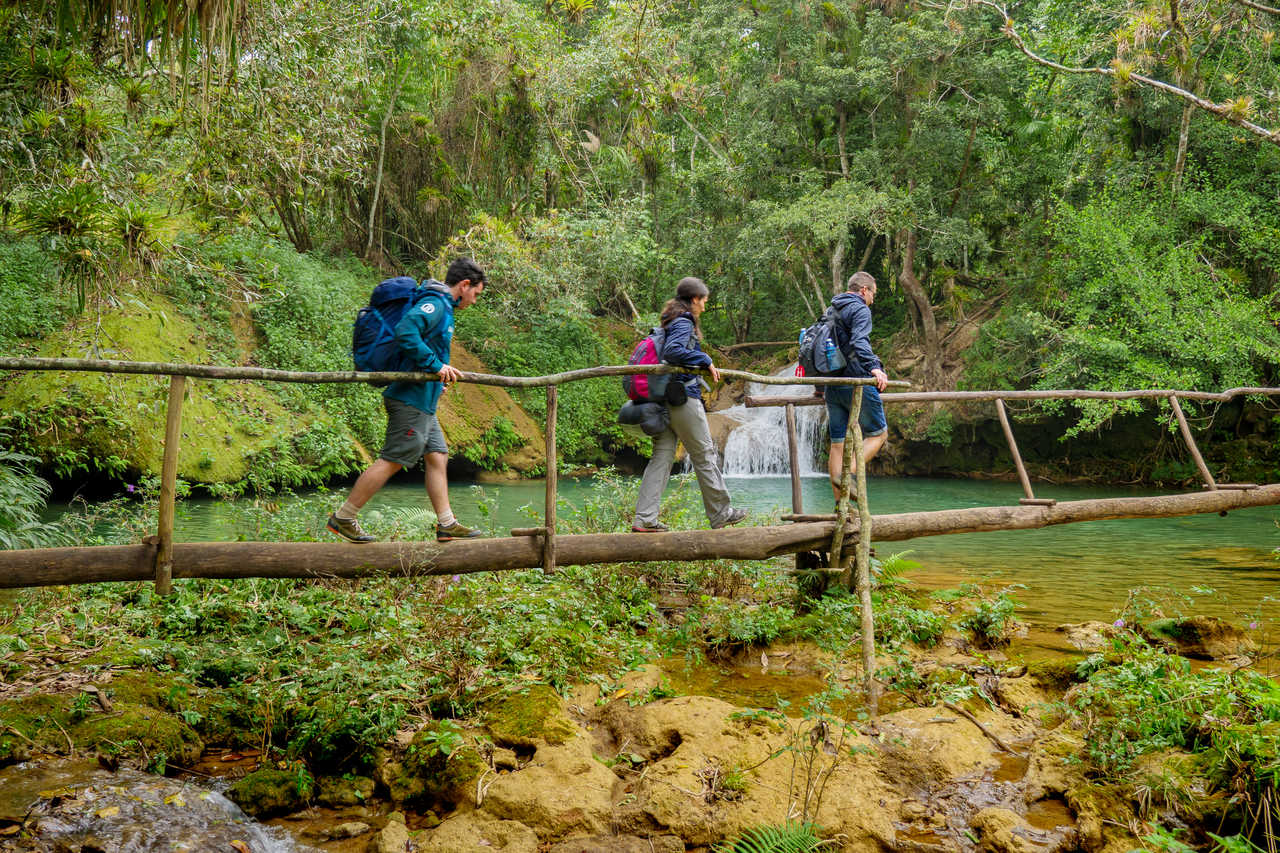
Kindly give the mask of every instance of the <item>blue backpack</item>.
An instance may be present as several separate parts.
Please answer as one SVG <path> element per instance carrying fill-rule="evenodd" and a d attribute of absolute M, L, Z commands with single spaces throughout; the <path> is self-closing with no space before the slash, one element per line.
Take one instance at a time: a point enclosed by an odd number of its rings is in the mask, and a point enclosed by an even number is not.
<path fill-rule="evenodd" d="M 395 339 L 395 328 L 406 311 L 426 296 L 429 291 L 443 288 L 438 282 L 430 280 L 420 285 L 413 277 L 399 276 L 382 281 L 372 292 L 369 304 L 359 311 L 353 327 L 352 353 L 355 370 L 363 372 L 410 371 L 415 368 L 404 357 Z M 387 382 L 370 383 L 381 387 Z"/>

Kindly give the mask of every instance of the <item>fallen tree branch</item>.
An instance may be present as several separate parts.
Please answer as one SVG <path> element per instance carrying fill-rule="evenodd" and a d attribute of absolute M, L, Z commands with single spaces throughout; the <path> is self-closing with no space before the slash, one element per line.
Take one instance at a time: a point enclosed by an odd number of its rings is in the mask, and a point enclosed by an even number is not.
<path fill-rule="evenodd" d="M 1018 48 L 1026 56 L 1036 63 L 1059 72 L 1071 74 L 1088 74 L 1111 77 L 1124 82 L 1136 83 L 1179 98 L 1213 115 L 1219 119 L 1242 129 L 1273 144 L 1280 146 L 1280 130 L 1272 130 L 1250 122 L 1231 102 L 1219 104 L 1200 97 L 1187 89 L 1117 66 L 1075 67 L 1056 62 L 1040 55 L 1030 49 L 1014 27 L 1014 23 L 1006 8 L 993 0 L 965 0 L 966 4 L 985 6 L 999 13 L 1003 19 L 1003 32 Z M 1235 0 L 1249 6 L 1272 12 L 1280 11 L 1256 5 L 1246 0 Z"/>

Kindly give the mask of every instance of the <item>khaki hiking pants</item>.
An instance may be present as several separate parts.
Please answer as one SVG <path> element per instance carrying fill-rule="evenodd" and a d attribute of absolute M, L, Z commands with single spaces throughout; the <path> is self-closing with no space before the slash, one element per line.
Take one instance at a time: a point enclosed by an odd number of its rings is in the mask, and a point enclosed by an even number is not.
<path fill-rule="evenodd" d="M 653 454 L 643 473 L 634 520 L 636 525 L 651 526 L 658 522 L 661 497 L 667 485 L 675 456 L 677 440 L 683 443 L 697 477 L 706 514 L 713 525 L 723 520 L 731 511 L 731 502 L 719 465 L 718 453 L 710 434 L 704 407 L 701 400 L 692 397 L 684 406 L 669 407 L 671 426 L 653 438 Z"/>

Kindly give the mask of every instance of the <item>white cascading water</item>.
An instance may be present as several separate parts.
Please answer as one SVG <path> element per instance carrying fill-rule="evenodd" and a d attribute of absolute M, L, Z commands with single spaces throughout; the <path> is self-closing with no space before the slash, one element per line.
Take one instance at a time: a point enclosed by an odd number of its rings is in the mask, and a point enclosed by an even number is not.
<path fill-rule="evenodd" d="M 723 474 L 734 477 L 790 476 L 790 467 L 784 407 L 751 408 L 739 405 L 720 412 L 742 424 L 729 433 L 723 456 Z M 795 408 L 800 470 L 801 476 L 827 476 L 827 472 L 819 467 L 820 454 L 827 447 L 826 407 L 820 406 L 800 406 Z M 749 396 L 804 396 L 812 393 L 813 385 L 766 385 L 750 383 L 747 392 Z M 794 363 L 777 372 L 774 376 L 793 376 L 795 367 Z"/>

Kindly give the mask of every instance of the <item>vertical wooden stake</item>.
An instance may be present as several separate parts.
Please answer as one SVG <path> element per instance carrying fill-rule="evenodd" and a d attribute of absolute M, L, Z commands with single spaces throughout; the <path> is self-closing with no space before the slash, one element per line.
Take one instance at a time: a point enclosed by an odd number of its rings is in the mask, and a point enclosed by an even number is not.
<path fill-rule="evenodd" d="M 557 474 L 557 442 L 556 435 L 558 386 L 548 385 L 546 393 L 546 436 L 545 450 L 546 458 L 545 503 L 544 520 L 546 531 L 544 538 L 544 554 L 543 571 L 548 574 L 553 573 L 556 569 Z"/>
<path fill-rule="evenodd" d="M 803 513 L 801 482 L 799 469 L 799 456 L 795 409 L 794 403 L 785 405 L 785 412 L 789 454 L 792 497 L 792 512 L 798 514 Z"/>
<path fill-rule="evenodd" d="M 867 485 L 866 466 L 863 450 L 863 436 L 857 417 L 851 417 L 851 427 L 853 431 L 858 498 L 859 532 L 856 548 L 857 582 L 860 600 L 863 661 L 869 715 L 874 719 L 878 714 L 878 684 L 875 678 L 875 654 L 874 617 L 872 607 L 870 568 L 870 549 L 872 534 Z M 860 401 L 866 386 L 863 386 L 856 391 Z M 855 407 L 855 412 L 860 411 L 861 405 Z"/>
<path fill-rule="evenodd" d="M 832 543 L 831 558 L 834 566 L 842 569 L 841 582 L 846 590 L 854 590 L 851 561 L 845 553 L 844 543 L 849 517 L 849 502 L 853 487 L 854 471 L 853 455 L 861 456 L 861 434 L 859 430 L 852 433 L 847 432 L 843 446 L 841 477 L 841 496 L 837 504 L 837 524 Z M 855 385 L 850 416 L 850 427 L 855 428 L 860 417 L 861 395 Z"/>
<path fill-rule="evenodd" d="M 998 416 L 1008 444 L 1025 496 L 1029 500 L 1035 500 L 1029 478 L 1015 441 L 1003 399 L 997 398 L 996 403 Z"/>
<path fill-rule="evenodd" d="M 172 594 L 173 525 L 175 510 L 176 486 L 182 407 L 185 391 L 186 377 L 175 375 L 170 377 L 163 459 L 162 464 L 158 527 L 159 548 L 157 552 L 155 586 L 158 595 Z"/>
<path fill-rule="evenodd" d="M 1169 401 L 1178 422 L 1181 434 L 1203 479 L 1205 486 L 1210 490 L 1218 490 L 1218 486 L 1214 480 L 1197 446 L 1179 402 L 1176 396 L 1170 394 Z"/>

